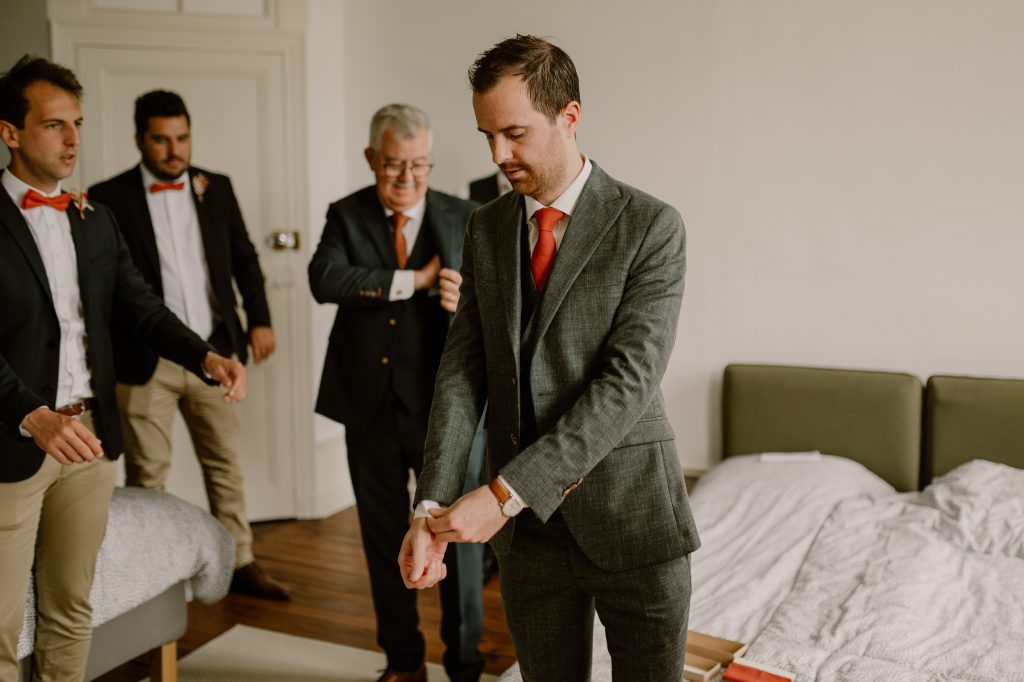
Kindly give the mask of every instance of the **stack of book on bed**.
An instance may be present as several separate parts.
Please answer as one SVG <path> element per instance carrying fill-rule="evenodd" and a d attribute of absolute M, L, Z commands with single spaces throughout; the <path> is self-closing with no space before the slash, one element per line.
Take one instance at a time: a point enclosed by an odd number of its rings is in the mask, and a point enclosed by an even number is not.
<path fill-rule="evenodd" d="M 726 668 L 722 676 L 723 682 L 794 682 L 796 674 L 736 656 Z"/>
<path fill-rule="evenodd" d="M 706 682 L 713 679 L 723 667 L 729 664 L 737 657 L 745 653 L 748 647 L 743 643 L 712 636 L 689 629 L 687 636 L 684 669 L 684 678 L 692 682 Z"/>
<path fill-rule="evenodd" d="M 690 630 L 687 636 L 684 671 L 684 679 L 693 682 L 710 682 L 725 667 L 722 677 L 723 682 L 794 682 L 796 675 L 740 657 L 747 651 L 748 645 L 740 642 L 725 639 Z"/>

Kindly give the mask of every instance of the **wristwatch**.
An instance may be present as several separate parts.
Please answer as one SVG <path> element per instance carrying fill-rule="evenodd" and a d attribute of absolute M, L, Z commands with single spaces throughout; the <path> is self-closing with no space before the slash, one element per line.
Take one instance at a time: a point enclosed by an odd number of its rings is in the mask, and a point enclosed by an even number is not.
<path fill-rule="evenodd" d="M 519 514 L 523 508 L 522 504 L 513 497 L 511 493 L 499 479 L 496 478 L 490 481 L 489 488 L 496 497 L 503 515 L 507 517 L 513 517 Z"/>

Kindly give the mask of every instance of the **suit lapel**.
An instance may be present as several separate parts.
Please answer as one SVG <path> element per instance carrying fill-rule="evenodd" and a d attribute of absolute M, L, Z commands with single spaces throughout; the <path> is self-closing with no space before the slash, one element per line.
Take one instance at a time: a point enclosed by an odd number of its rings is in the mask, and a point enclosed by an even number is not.
<path fill-rule="evenodd" d="M 128 208 L 133 220 L 131 226 L 124 225 L 119 227 L 123 230 L 134 230 L 140 243 L 147 262 L 137 264 L 141 268 L 145 268 L 154 276 L 158 291 L 162 291 L 162 280 L 154 228 L 145 194 L 146 190 L 143 184 L 140 166 L 136 166 L 129 175 L 127 184 L 124 188 Z"/>
<path fill-rule="evenodd" d="M 456 218 L 451 212 L 445 211 L 432 191 L 428 190 L 426 200 L 426 212 L 425 219 L 430 228 L 435 246 L 440 256 L 442 267 L 456 269 L 461 268 L 461 253 L 454 253 L 453 245 L 456 241 L 456 236 L 454 232 L 458 228 Z"/>
<path fill-rule="evenodd" d="M 533 339 L 540 339 L 546 331 L 572 285 L 624 208 L 626 201 L 610 177 L 594 165 L 591 175 L 583 189 L 557 253 L 554 265 L 539 306 L 534 316 Z"/>
<path fill-rule="evenodd" d="M 38 248 L 27 224 L 20 211 L 11 199 L 6 190 L 0 187 L 0 221 L 4 224 L 23 253 L 52 307 L 53 305 L 52 296 L 48 279 Z"/>
<path fill-rule="evenodd" d="M 83 308 L 83 316 L 84 318 L 89 299 L 89 289 L 91 282 L 89 264 L 90 257 L 87 241 L 87 234 L 88 227 L 85 220 L 81 217 L 79 209 L 72 203 L 66 211 L 69 221 L 71 234 L 75 249 L 77 268 L 80 300 Z M 92 211 L 85 210 L 86 220 Z"/>
<path fill-rule="evenodd" d="M 210 216 L 210 203 L 216 199 L 210 196 L 208 178 L 204 172 L 197 168 L 190 167 L 189 172 L 190 180 L 188 190 L 191 194 L 198 219 L 203 247 L 203 251 L 208 267 L 211 271 L 215 268 L 216 248 L 215 229 Z"/>
<path fill-rule="evenodd" d="M 358 229 L 363 230 L 365 239 L 371 243 L 380 256 L 382 262 L 388 268 L 397 269 L 398 265 L 394 247 L 390 239 L 390 229 L 385 216 L 384 209 L 374 193 L 360 208 L 361 220 L 357 221 Z"/>
<path fill-rule="evenodd" d="M 521 224 L 523 219 L 524 201 L 520 194 L 510 193 L 501 199 L 509 205 L 497 212 L 501 219 L 495 229 L 487 231 L 481 236 L 494 244 L 493 259 L 496 264 L 499 284 L 499 291 L 504 293 L 500 298 L 504 304 L 507 331 L 517 367 L 519 363 L 521 338 L 522 290 L 520 285 L 521 253 Z"/>

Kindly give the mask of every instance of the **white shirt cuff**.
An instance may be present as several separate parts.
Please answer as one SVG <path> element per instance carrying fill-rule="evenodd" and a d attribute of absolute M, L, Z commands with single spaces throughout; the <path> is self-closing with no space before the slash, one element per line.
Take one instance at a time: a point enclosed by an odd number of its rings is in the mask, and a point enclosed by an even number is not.
<path fill-rule="evenodd" d="M 513 499 L 517 502 L 524 508 L 529 508 L 529 505 L 518 494 L 503 476 L 499 474 L 497 478 L 508 491 Z"/>
<path fill-rule="evenodd" d="M 414 512 L 414 519 L 430 517 L 429 510 L 442 507 L 441 505 L 435 501 L 431 500 L 422 500 L 417 506 Z"/>
<path fill-rule="evenodd" d="M 415 291 L 415 271 L 411 270 L 396 270 L 394 274 L 389 292 L 389 301 L 393 301 L 406 300 L 412 297 Z"/>

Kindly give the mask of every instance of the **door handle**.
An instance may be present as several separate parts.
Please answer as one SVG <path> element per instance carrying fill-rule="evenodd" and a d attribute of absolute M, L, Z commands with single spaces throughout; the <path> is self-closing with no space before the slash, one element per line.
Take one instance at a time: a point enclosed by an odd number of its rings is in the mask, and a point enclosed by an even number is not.
<path fill-rule="evenodd" d="M 298 250 L 300 246 L 300 234 L 296 231 L 274 231 L 266 240 L 266 245 L 274 250 Z"/>

